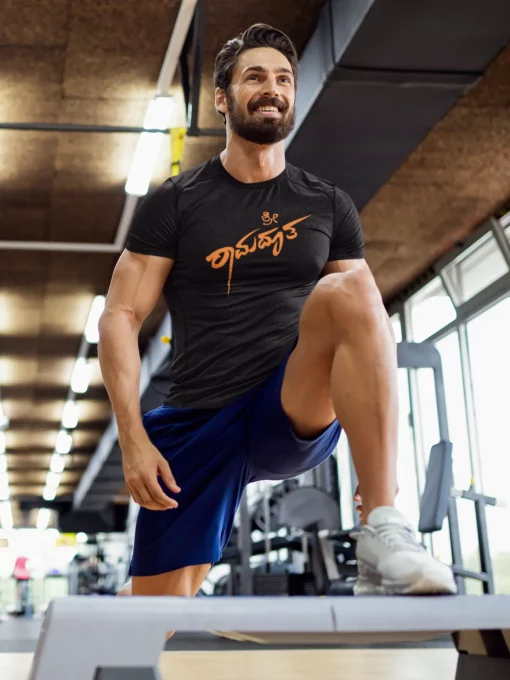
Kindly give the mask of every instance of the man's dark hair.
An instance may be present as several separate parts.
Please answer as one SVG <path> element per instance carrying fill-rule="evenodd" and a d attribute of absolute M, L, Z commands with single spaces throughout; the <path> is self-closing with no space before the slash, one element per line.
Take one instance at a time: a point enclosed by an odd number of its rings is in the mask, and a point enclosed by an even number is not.
<path fill-rule="evenodd" d="M 254 24 L 237 37 L 228 41 L 219 52 L 216 59 L 214 77 L 214 86 L 228 92 L 234 67 L 240 54 L 246 50 L 263 47 L 273 48 L 281 52 L 288 60 L 292 69 L 296 87 L 299 65 L 297 53 L 294 45 L 288 36 L 281 31 L 265 24 Z M 225 123 L 225 115 L 220 112 L 223 117 Z"/>

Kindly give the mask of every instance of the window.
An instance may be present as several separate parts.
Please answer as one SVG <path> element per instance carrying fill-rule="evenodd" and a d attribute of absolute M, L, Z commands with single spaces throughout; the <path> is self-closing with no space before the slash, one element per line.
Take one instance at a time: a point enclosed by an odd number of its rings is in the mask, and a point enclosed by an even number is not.
<path fill-rule="evenodd" d="M 446 267 L 445 274 L 450 281 L 460 303 L 468 300 L 508 272 L 508 267 L 501 251 L 492 233 L 489 232 L 461 255 L 452 263 Z"/>
<path fill-rule="evenodd" d="M 449 428 L 449 436 L 453 446 L 453 466 L 454 486 L 458 489 L 467 490 L 470 486 L 473 473 L 472 469 L 468 433 L 467 414 L 464 393 L 463 376 L 460 355 L 459 340 L 457 332 L 453 332 L 435 344 L 441 355 L 445 387 L 446 404 Z M 471 501 L 460 499 L 456 502 L 463 560 L 465 567 L 474 571 L 480 571 L 480 564 L 474 507 Z M 444 527 L 441 533 L 433 537 L 434 548 L 441 560 L 443 557 L 445 541 L 450 539 Z M 481 584 L 472 580 L 467 580 L 466 585 L 468 594 L 481 593 Z"/>
<path fill-rule="evenodd" d="M 477 426 L 480 452 L 481 482 L 485 493 L 498 499 L 510 506 L 510 447 L 508 441 L 508 429 L 510 390 L 510 297 L 503 300 L 471 321 L 467 325 Z M 510 561 L 510 510 L 496 507 L 487 509 L 487 518 L 491 551 L 495 573 L 497 591 L 501 593 L 510 593 L 510 576 L 508 568 Z"/>
<path fill-rule="evenodd" d="M 412 338 L 414 342 L 420 342 L 436 332 L 449 323 L 456 319 L 456 313 L 455 308 L 442 283 L 439 277 L 432 281 L 417 293 L 411 297 L 408 303 L 410 310 Z"/>
<path fill-rule="evenodd" d="M 416 462 L 413 433 L 411 421 L 411 411 L 409 394 L 408 373 L 407 369 L 398 369 L 399 398 L 399 428 L 397 474 L 400 491 L 396 499 L 396 505 L 406 516 L 414 527 L 419 523 L 419 501 Z"/>
<path fill-rule="evenodd" d="M 358 516 L 354 517 L 353 497 L 352 488 L 350 452 L 346 435 L 342 432 L 337 448 L 336 453 L 337 466 L 340 489 L 340 508 L 342 529 L 346 530 L 351 528 L 359 523 Z"/>
<path fill-rule="evenodd" d="M 457 488 L 465 490 L 469 488 L 473 474 L 471 464 L 465 399 L 458 337 L 457 332 L 454 332 L 435 344 L 441 355 L 443 373 L 445 385 L 446 403 L 450 439 L 453 444 L 453 460 L 454 482 Z"/>
<path fill-rule="evenodd" d="M 400 313 L 395 313 L 390 317 L 390 321 L 395 335 L 395 339 L 397 343 L 402 342 L 402 329 L 400 317 Z"/>

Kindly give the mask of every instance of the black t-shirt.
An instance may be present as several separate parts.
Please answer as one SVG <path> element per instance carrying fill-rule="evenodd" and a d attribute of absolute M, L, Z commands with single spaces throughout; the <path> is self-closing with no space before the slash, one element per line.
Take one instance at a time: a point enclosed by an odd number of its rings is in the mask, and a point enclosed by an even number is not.
<path fill-rule="evenodd" d="M 297 338 L 300 313 L 307 298 L 321 276 L 327 261 L 364 258 L 364 246 L 359 217 L 350 197 L 330 183 L 287 163 L 283 173 L 271 180 L 245 184 L 231 177 L 218 156 L 206 163 L 169 179 L 144 199 L 136 211 L 126 247 L 132 252 L 171 258 L 175 263 L 163 289 L 171 317 L 173 351 L 172 382 L 166 403 L 177 408 L 216 408 L 224 406 L 270 375 L 283 360 Z"/>

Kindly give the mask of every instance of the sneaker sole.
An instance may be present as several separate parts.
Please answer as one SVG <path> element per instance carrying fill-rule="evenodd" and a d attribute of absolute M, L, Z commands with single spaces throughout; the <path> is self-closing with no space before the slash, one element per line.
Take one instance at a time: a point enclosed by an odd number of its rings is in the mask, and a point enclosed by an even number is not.
<path fill-rule="evenodd" d="M 359 577 L 354 587 L 354 594 L 357 596 L 371 596 L 414 595 L 418 596 L 423 595 L 454 595 L 458 592 L 453 576 L 449 579 L 445 579 L 443 574 L 435 575 L 428 573 L 422 574 L 418 580 L 413 583 L 399 583 L 381 579 L 376 572 L 374 572 L 364 563 L 362 569 L 363 575 Z"/>
<path fill-rule="evenodd" d="M 448 585 L 439 583 L 430 579 L 424 578 L 414 584 L 403 586 L 402 585 L 390 584 L 379 585 L 365 582 L 357 583 L 354 587 L 354 596 L 396 596 L 400 595 L 405 596 L 416 596 L 439 595 L 450 596 L 458 593 L 455 584 Z"/>

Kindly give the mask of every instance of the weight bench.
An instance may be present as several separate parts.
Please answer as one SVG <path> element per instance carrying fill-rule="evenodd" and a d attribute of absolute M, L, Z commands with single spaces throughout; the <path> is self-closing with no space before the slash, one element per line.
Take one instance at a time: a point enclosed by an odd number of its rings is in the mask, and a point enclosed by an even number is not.
<path fill-rule="evenodd" d="M 329 598 L 247 598 L 213 597 L 191 598 L 151 597 L 111 598 L 70 597 L 53 601 L 47 611 L 28 680 L 54 680 L 63 676 L 63 670 L 75 680 L 159 680 L 157 666 L 167 630 L 190 631 L 237 631 L 246 639 L 261 643 L 328 644 L 398 642 L 432 639 L 444 633 L 452 633 L 459 656 L 456 680 L 479 680 L 484 677 L 494 680 L 507 680 L 510 676 L 510 596 L 455 597 Z"/>

